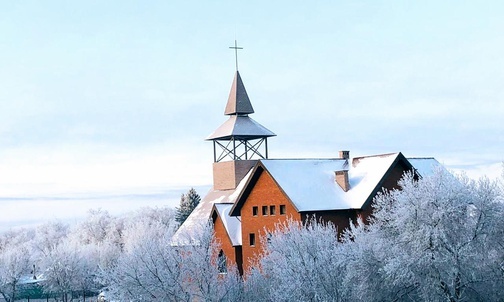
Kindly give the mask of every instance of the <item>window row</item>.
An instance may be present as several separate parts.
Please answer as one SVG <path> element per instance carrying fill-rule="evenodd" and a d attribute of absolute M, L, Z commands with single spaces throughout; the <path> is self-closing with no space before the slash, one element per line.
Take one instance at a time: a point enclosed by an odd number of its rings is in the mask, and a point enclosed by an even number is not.
<path fill-rule="evenodd" d="M 262 206 L 261 210 L 263 216 L 274 215 L 276 215 L 276 206 L 274 205 L 270 205 L 272 206 Z M 286 213 L 286 206 L 284 205 L 280 205 L 279 209 L 280 213 L 280 215 L 285 215 Z M 258 212 L 259 210 L 258 206 L 253 206 L 252 208 L 252 212 L 253 216 L 258 216 Z"/>

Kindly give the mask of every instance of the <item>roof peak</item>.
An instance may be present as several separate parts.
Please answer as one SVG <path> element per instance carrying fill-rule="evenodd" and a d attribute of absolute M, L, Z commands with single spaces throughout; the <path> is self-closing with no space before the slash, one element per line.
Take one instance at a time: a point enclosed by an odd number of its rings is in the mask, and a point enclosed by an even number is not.
<path fill-rule="evenodd" d="M 242 115 L 255 113 L 254 112 L 252 105 L 248 96 L 242 80 L 239 71 L 237 70 L 233 81 L 225 110 L 225 115 Z"/>

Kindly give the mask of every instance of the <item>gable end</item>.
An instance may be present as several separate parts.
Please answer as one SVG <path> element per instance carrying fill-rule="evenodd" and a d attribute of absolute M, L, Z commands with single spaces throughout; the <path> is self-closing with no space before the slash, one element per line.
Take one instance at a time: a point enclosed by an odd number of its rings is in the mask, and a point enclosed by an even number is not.
<path fill-rule="evenodd" d="M 391 177 L 393 173 L 395 168 L 399 165 L 404 165 L 404 171 L 400 177 L 396 180 L 399 181 L 403 174 L 407 171 L 414 171 L 414 168 L 401 152 L 399 152 L 396 158 L 373 190 L 371 194 L 369 195 L 361 208 L 363 210 L 370 206 L 374 198 L 382 188 L 387 180 Z"/>
<path fill-rule="evenodd" d="M 262 173 L 266 172 L 271 178 L 277 187 L 292 205 L 298 213 L 299 211 L 296 206 L 275 179 L 273 175 L 270 174 L 266 168 L 262 163 L 260 159 L 252 171 L 252 174 L 241 193 L 237 198 L 235 203 L 230 211 L 230 216 L 241 216 L 240 212 L 243 205 L 247 199 L 262 174 Z"/>

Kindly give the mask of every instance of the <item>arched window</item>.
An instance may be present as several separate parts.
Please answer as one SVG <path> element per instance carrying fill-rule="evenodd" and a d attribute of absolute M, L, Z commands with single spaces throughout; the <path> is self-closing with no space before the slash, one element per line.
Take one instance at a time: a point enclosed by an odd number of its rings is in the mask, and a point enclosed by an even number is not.
<path fill-rule="evenodd" d="M 223 250 L 220 250 L 217 261 L 218 268 L 218 272 L 222 274 L 228 273 L 227 272 L 227 260 Z"/>

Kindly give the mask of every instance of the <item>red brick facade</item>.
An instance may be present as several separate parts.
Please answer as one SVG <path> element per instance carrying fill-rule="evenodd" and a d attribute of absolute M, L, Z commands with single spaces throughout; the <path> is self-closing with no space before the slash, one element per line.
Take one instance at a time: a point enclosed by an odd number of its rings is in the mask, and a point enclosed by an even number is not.
<path fill-rule="evenodd" d="M 242 233 L 243 268 L 245 272 L 251 267 L 256 256 L 261 253 L 262 249 L 261 239 L 269 231 L 273 230 L 278 223 L 285 221 L 290 217 L 295 220 L 300 220 L 301 216 L 293 206 L 268 172 L 258 168 L 259 175 L 250 192 L 245 202 L 241 207 Z M 255 238 L 255 242 L 251 242 L 251 235 Z"/>

